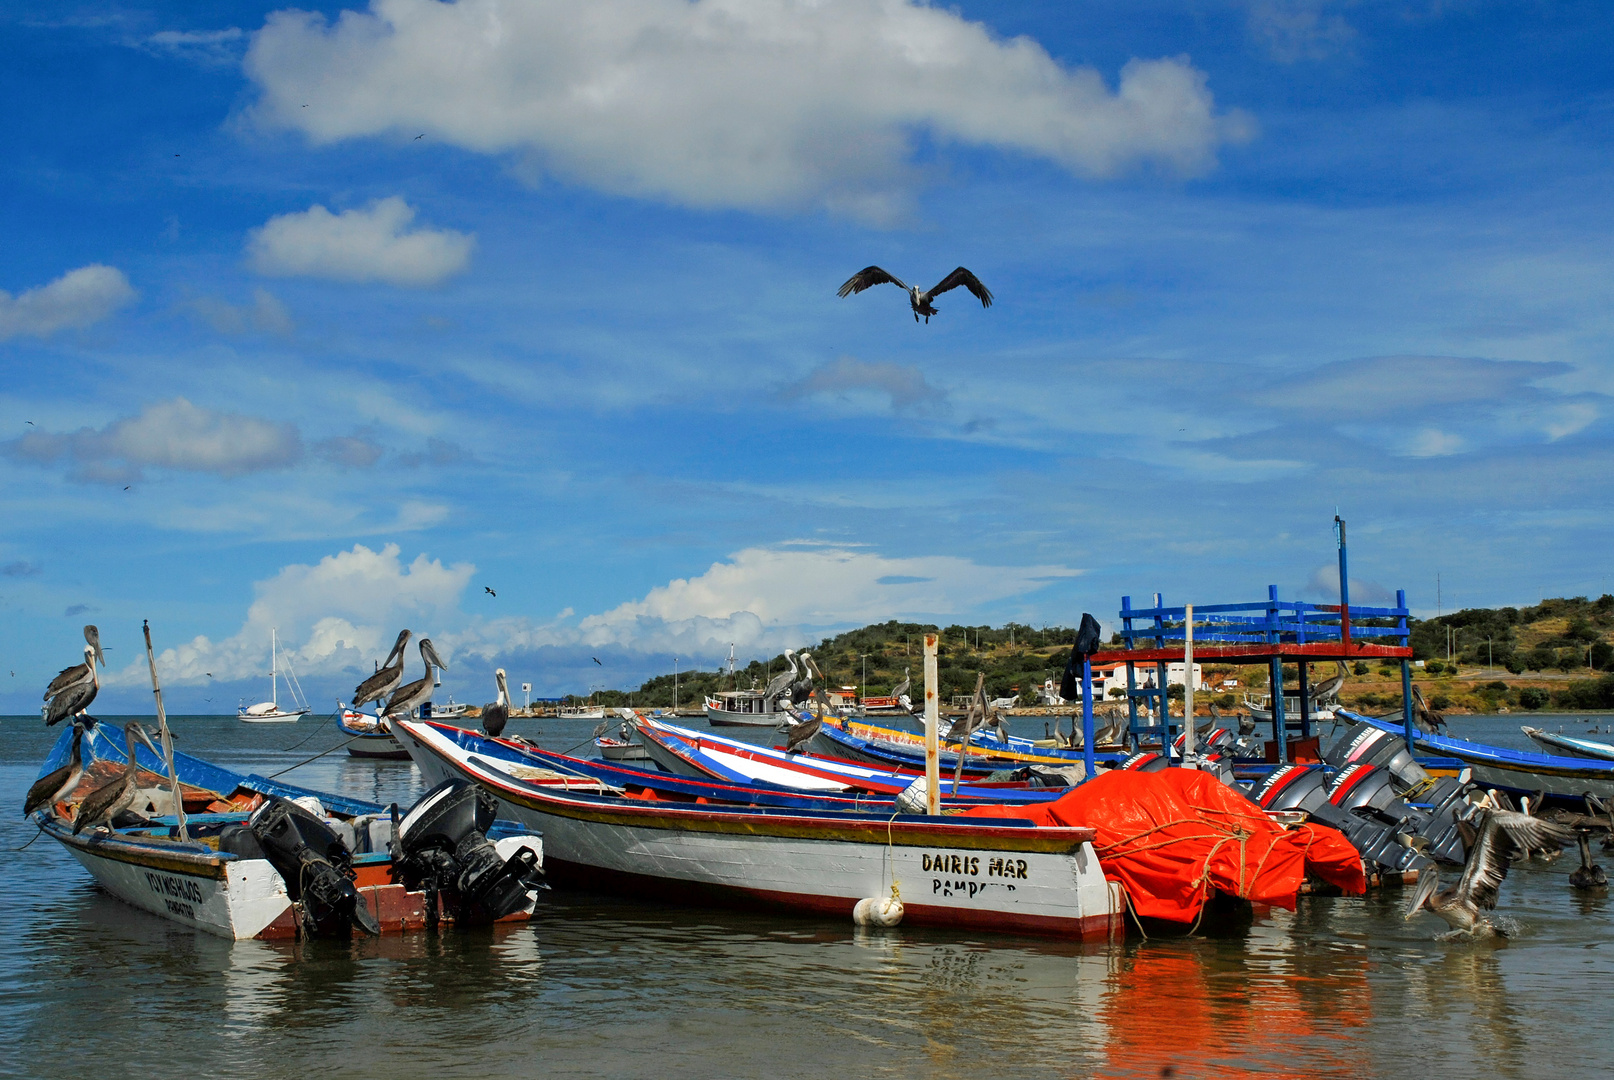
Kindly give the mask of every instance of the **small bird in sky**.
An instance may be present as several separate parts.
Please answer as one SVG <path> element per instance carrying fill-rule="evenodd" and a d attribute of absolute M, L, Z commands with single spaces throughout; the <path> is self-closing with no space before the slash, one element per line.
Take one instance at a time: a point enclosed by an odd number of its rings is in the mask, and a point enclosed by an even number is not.
<path fill-rule="evenodd" d="M 604 666 L 599 659 L 594 657 L 590 657 L 597 665 Z"/>
<path fill-rule="evenodd" d="M 124 491 L 128 491 L 131 490 L 131 486 L 127 485 L 123 488 Z"/>
<path fill-rule="evenodd" d="M 209 672 L 207 672 L 205 677 L 211 678 L 213 677 L 213 673 Z"/>
<path fill-rule="evenodd" d="M 415 137 L 415 141 L 419 141 L 419 140 L 424 138 L 424 132 Z"/>
<path fill-rule="evenodd" d="M 851 277 L 839 288 L 838 295 L 843 298 L 881 283 L 892 283 L 909 292 L 910 303 L 916 323 L 922 314 L 927 325 L 930 317 L 939 312 L 931 303 L 934 297 L 962 285 L 967 288 L 981 301 L 983 308 L 990 307 L 993 301 L 993 295 L 972 272 L 962 266 L 957 268 L 930 290 L 922 291 L 916 286 L 910 286 L 877 266 L 869 266 Z"/>
<path fill-rule="evenodd" d="M 496 592 L 490 587 L 485 586 L 484 589 L 487 594 L 491 596 L 496 597 Z"/>
<path fill-rule="evenodd" d="M 310 107 L 305 103 L 300 107 L 305 108 Z"/>
<path fill-rule="evenodd" d="M 29 420 L 25 422 L 28 426 L 35 426 L 34 422 L 30 420 Z"/>

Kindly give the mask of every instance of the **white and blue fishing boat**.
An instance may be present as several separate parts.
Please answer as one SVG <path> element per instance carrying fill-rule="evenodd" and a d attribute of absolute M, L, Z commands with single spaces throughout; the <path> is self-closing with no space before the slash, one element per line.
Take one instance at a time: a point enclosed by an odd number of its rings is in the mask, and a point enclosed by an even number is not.
<path fill-rule="evenodd" d="M 82 864 L 104 890 L 127 904 L 193 929 L 231 939 L 402 932 L 436 923 L 521 921 L 530 917 L 536 897 L 532 880 L 542 862 L 542 839 L 534 831 L 494 819 L 494 805 L 467 786 L 435 789 L 407 811 L 234 772 L 182 753 L 172 754 L 172 772 L 135 724 L 125 729 L 134 760 L 103 724 L 82 716 L 65 730 L 45 761 L 29 799 L 32 821 Z M 422 854 L 446 845 L 459 866 L 452 883 Z M 462 892 L 457 882 L 476 881 Z"/>
<path fill-rule="evenodd" d="M 1559 733 L 1553 733 L 1526 725 L 1520 729 L 1537 744 L 1547 748 L 1551 752 L 1575 757 L 1606 761 L 1614 761 L 1614 745 L 1604 742 L 1569 736 Z"/>
<path fill-rule="evenodd" d="M 336 725 L 339 731 L 349 739 L 346 748 L 349 755 L 359 758 L 382 760 L 409 760 L 408 753 L 392 734 L 390 721 L 384 716 L 346 708 L 339 701 Z"/>

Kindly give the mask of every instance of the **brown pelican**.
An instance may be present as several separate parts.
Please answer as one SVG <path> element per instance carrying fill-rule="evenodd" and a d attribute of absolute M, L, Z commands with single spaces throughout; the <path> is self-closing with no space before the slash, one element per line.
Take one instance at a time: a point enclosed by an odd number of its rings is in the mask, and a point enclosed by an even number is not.
<path fill-rule="evenodd" d="M 38 779 L 30 788 L 25 799 L 24 816 L 31 816 L 36 810 L 53 807 L 76 788 L 83 774 L 82 752 L 81 743 L 87 725 L 76 717 L 72 725 L 73 730 L 67 764 Z"/>
<path fill-rule="evenodd" d="M 911 686 L 911 669 L 905 667 L 903 680 L 893 688 L 890 696 L 900 705 L 911 712 L 913 707 L 908 697 Z"/>
<path fill-rule="evenodd" d="M 99 687 L 96 665 L 105 666 L 104 654 L 99 641 L 98 627 L 87 624 L 83 630 L 85 641 L 85 662 L 62 670 L 47 687 L 44 698 L 50 702 L 44 719 L 48 727 L 70 716 L 79 714 L 93 702 Z"/>
<path fill-rule="evenodd" d="M 780 673 L 772 678 L 763 693 L 765 701 L 776 699 L 784 693 L 799 673 L 794 651 L 790 649 L 784 649 L 784 656 L 789 665 L 789 669 Z"/>
<path fill-rule="evenodd" d="M 1602 867 L 1592 862 L 1588 833 L 1583 830 L 1577 830 L 1577 837 L 1581 859 L 1581 865 L 1570 873 L 1569 878 L 1570 885 L 1577 889 L 1590 889 L 1606 887 L 1609 881 Z"/>
<path fill-rule="evenodd" d="M 383 700 L 396 688 L 401 680 L 403 668 L 403 654 L 413 634 L 406 627 L 398 636 L 384 663 L 373 675 L 362 682 L 356 687 L 351 708 L 358 711 L 366 702 Z"/>
<path fill-rule="evenodd" d="M 481 719 L 484 732 L 489 736 L 496 737 L 500 735 L 507 724 L 511 706 L 506 680 L 506 671 L 500 667 L 494 672 L 497 691 L 496 702 L 483 706 Z"/>
<path fill-rule="evenodd" d="M 1336 661 L 1338 672 L 1335 676 L 1311 688 L 1310 695 L 1313 706 L 1329 701 L 1335 698 L 1344 684 L 1347 676 L 1347 669 L 1344 664 Z"/>
<path fill-rule="evenodd" d="M 432 694 L 434 682 L 434 669 L 447 669 L 447 665 L 439 658 L 429 638 L 421 638 L 418 647 L 425 666 L 425 674 L 423 678 L 397 688 L 385 705 L 383 712 L 388 717 L 405 716 L 428 700 Z"/>
<path fill-rule="evenodd" d="M 1426 702 L 1420 689 L 1414 685 L 1412 692 L 1415 714 L 1421 728 L 1426 732 L 1432 734 L 1438 734 L 1440 729 L 1447 725 L 1443 714 L 1431 710 Z"/>
<path fill-rule="evenodd" d="M 793 754 L 801 750 L 821 729 L 823 722 L 823 715 L 816 715 L 808 720 L 789 725 L 786 730 L 786 754 Z"/>
<path fill-rule="evenodd" d="M 91 827 L 105 825 L 110 828 L 117 815 L 131 806 L 138 795 L 136 779 L 139 768 L 136 758 L 137 742 L 144 742 L 156 755 L 161 753 L 138 722 L 131 721 L 125 727 L 128 760 L 124 773 L 91 792 L 80 802 L 74 821 L 73 831 L 75 835 Z"/>
<path fill-rule="evenodd" d="M 806 701 L 813 693 L 815 679 L 822 681 L 823 677 L 809 651 L 803 650 L 796 656 L 801 662 L 802 678 L 791 685 L 791 699 L 793 704 L 799 704 Z"/>
<path fill-rule="evenodd" d="M 1449 889 L 1439 889 L 1439 874 L 1430 868 L 1420 876 L 1415 894 L 1404 915 L 1409 919 L 1426 907 L 1453 927 L 1452 936 L 1459 934 L 1482 937 L 1507 935 L 1505 930 L 1496 926 L 1483 912 L 1495 909 L 1500 886 L 1512 860 L 1535 848 L 1566 845 L 1574 838 L 1570 830 L 1526 813 L 1478 808 L 1483 819 L 1458 883 Z"/>
<path fill-rule="evenodd" d="M 837 295 L 843 298 L 882 283 L 891 283 L 908 291 L 912 311 L 916 322 L 923 316 L 926 323 L 932 315 L 939 314 L 931 302 L 934 297 L 962 285 L 975 295 L 985 308 L 991 306 L 993 299 L 991 292 L 966 268 L 958 267 L 929 291 L 921 291 L 915 286 L 910 286 L 877 266 L 869 266 L 851 277 L 840 288 Z"/>

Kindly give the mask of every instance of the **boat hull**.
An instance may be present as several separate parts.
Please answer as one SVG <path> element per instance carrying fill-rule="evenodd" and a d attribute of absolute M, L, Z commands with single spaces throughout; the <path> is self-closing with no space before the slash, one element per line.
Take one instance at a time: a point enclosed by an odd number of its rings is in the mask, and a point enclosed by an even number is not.
<path fill-rule="evenodd" d="M 361 759 L 407 761 L 410 755 L 389 731 L 380 729 L 376 718 L 365 714 L 348 711 L 339 716 L 337 723 L 338 730 L 349 738 L 346 748 L 349 755 Z"/>
<path fill-rule="evenodd" d="M 258 724 L 265 723 L 294 723 L 309 712 L 305 711 L 279 712 L 260 714 L 248 714 L 244 712 L 238 713 L 238 717 L 241 722 Z"/>
<path fill-rule="evenodd" d="M 1579 758 L 1604 761 L 1614 761 L 1614 745 L 1591 740 L 1586 740 L 1550 733 L 1525 725 L 1521 730 L 1549 753 L 1559 754 Z"/>
<path fill-rule="evenodd" d="M 593 797 L 526 786 L 433 731 L 408 722 L 398 732 L 429 784 L 455 775 L 476 782 L 500 798 L 503 814 L 544 832 L 546 874 L 557 884 L 684 902 L 729 904 L 848 919 L 859 899 L 889 895 L 894 884 L 902 897 L 908 924 L 1057 935 L 1077 939 L 1102 939 L 1120 931 L 1120 890 L 1105 880 L 1087 829 L 981 828 L 948 818 L 773 811 Z"/>
<path fill-rule="evenodd" d="M 715 727 L 740 727 L 771 728 L 780 726 L 784 722 L 786 714 L 782 712 L 764 713 L 752 713 L 732 712 L 707 705 L 704 710 L 708 723 Z"/>

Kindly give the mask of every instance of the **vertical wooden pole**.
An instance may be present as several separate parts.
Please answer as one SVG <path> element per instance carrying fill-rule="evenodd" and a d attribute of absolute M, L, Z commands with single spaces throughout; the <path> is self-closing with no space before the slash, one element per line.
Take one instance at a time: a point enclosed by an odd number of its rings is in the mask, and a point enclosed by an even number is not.
<path fill-rule="evenodd" d="M 939 720 L 938 649 L 938 638 L 936 634 L 926 634 L 924 641 L 925 716 L 925 765 L 927 814 L 934 815 L 939 814 L 939 751 L 938 742 Z"/>
<path fill-rule="evenodd" d="M 1408 752 L 1412 754 L 1415 750 L 1415 740 L 1416 734 L 1413 717 L 1411 666 L 1411 659 L 1403 658 L 1401 662 L 1404 734 Z"/>
<path fill-rule="evenodd" d="M 1311 733 L 1308 663 L 1301 658 L 1297 661 L 1298 675 L 1298 687 L 1301 722 L 1301 732 L 1302 738 L 1309 738 Z"/>
<path fill-rule="evenodd" d="M 175 806 L 177 838 L 184 843 L 189 839 L 186 818 L 183 806 L 181 786 L 174 766 L 171 735 L 166 722 L 166 718 L 154 656 L 148 622 L 143 620 L 143 630 L 148 656 L 151 680 L 153 685 L 160 740 L 170 781 Z"/>
<path fill-rule="evenodd" d="M 1140 743 L 1136 699 L 1136 668 L 1132 660 L 1126 662 L 1127 680 L 1128 738 L 1131 750 L 1136 751 Z M 1130 596 L 1123 596 L 1121 613 L 1124 630 L 1128 632 L 1124 636 L 1125 648 L 1130 651 L 1133 647 L 1133 640 L 1130 633 L 1132 625 Z"/>
<path fill-rule="evenodd" d="M 1185 605 L 1185 649 L 1184 656 L 1185 678 L 1184 744 L 1183 759 L 1184 765 L 1197 758 L 1195 720 L 1194 716 L 1193 655 L 1193 605 Z"/>

